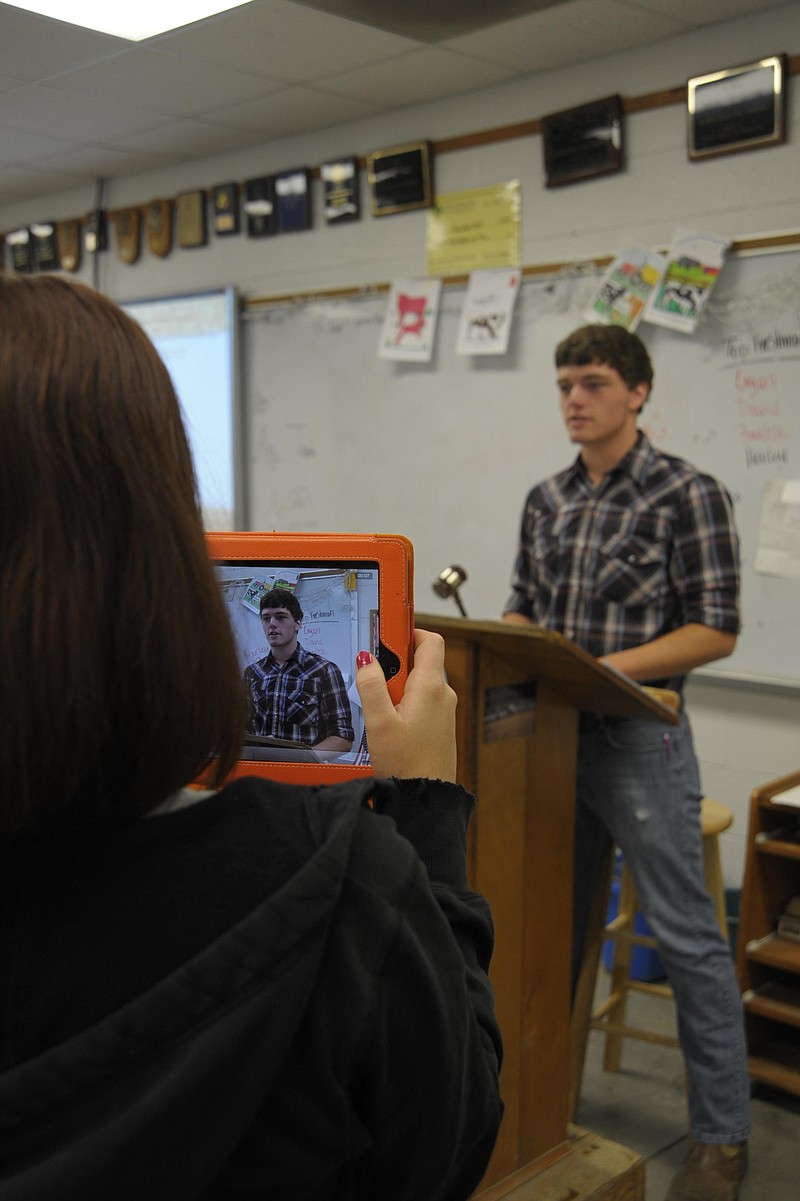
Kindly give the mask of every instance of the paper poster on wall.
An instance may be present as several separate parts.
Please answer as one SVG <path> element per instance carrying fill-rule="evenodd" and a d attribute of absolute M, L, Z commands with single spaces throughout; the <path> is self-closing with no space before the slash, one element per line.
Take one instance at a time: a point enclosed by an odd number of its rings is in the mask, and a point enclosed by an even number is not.
<path fill-rule="evenodd" d="M 518 179 L 484 187 L 437 195 L 433 207 L 426 213 L 426 272 L 430 275 L 450 275 L 499 266 L 512 267 L 520 261 L 521 185 Z"/>
<path fill-rule="evenodd" d="M 586 320 L 622 326 L 633 332 L 641 319 L 648 299 L 661 278 L 667 264 L 666 257 L 644 246 L 630 245 L 624 248 L 607 269 L 596 294 L 586 314 Z"/>
<path fill-rule="evenodd" d="M 441 279 L 400 279 L 391 286 L 379 346 L 379 358 L 398 361 L 427 362 L 431 361 L 441 294 Z"/>
<path fill-rule="evenodd" d="M 517 269 L 500 268 L 473 272 L 470 277 L 459 321 L 456 343 L 456 353 L 463 355 L 501 355 L 507 352 L 515 301 L 519 290 L 521 272 Z"/>
<path fill-rule="evenodd" d="M 773 479 L 767 483 L 764 493 L 755 568 L 758 573 L 792 579 L 800 579 L 800 480 Z"/>
<path fill-rule="evenodd" d="M 668 255 L 668 262 L 661 280 L 648 299 L 643 320 L 683 333 L 693 333 L 723 266 L 730 246 L 730 240 L 718 235 L 699 232 L 679 227 L 674 232 Z"/>

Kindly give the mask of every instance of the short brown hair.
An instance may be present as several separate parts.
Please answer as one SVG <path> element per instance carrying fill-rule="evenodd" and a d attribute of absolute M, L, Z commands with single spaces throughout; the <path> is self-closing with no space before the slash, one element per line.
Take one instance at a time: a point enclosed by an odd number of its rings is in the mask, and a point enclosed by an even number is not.
<path fill-rule="evenodd" d="M 86 287 L 48 275 L 0 279 L 0 617 L 4 655 L 0 675 L 0 833 L 6 836 L 122 819 L 143 813 L 191 780 L 217 755 L 210 782 L 219 784 L 237 759 L 245 717 L 245 696 L 231 631 L 205 545 L 190 454 L 171 377 L 142 329 L 108 299 Z"/>
<path fill-rule="evenodd" d="M 615 369 L 630 389 L 643 382 L 652 388 L 654 372 L 648 351 L 640 338 L 623 327 L 614 325 L 590 324 L 576 329 L 557 345 L 555 356 L 556 367 L 588 365 L 592 363 L 605 364 Z"/>
<path fill-rule="evenodd" d="M 303 618 L 303 611 L 295 595 L 286 588 L 275 587 L 261 596 L 259 607 L 260 617 L 266 608 L 286 608 L 295 621 L 302 622 Z"/>

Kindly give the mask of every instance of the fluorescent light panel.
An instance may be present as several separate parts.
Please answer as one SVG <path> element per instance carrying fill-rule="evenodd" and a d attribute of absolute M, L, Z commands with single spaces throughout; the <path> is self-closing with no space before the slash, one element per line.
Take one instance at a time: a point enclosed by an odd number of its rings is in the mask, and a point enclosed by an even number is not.
<path fill-rule="evenodd" d="M 133 0 L 124 4 L 117 0 L 32 0 L 28 3 L 12 3 L 12 6 L 69 23 L 130 40 L 139 41 L 203 19 L 250 2 L 250 0 Z"/>

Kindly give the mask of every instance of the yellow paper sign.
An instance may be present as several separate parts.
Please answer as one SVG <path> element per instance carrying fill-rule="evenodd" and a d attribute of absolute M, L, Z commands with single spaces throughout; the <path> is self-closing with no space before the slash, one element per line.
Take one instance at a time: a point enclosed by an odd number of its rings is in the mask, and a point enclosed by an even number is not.
<path fill-rule="evenodd" d="M 520 260 L 521 181 L 515 180 L 481 188 L 464 190 L 437 196 L 433 206 L 426 214 L 426 274 L 431 275 L 445 275 L 460 274 L 483 268 L 499 266 L 516 266 Z"/>

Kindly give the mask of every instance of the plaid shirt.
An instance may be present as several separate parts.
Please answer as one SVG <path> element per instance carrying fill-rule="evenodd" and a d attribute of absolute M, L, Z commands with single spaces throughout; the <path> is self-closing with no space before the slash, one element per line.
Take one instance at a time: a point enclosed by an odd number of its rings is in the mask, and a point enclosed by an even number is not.
<path fill-rule="evenodd" d="M 687 624 L 696 622 L 724 632 L 738 632 L 738 545 L 730 498 L 722 486 L 684 461 L 654 449 L 641 431 L 634 447 L 596 489 L 589 480 L 580 457 L 570 467 L 530 490 L 522 517 L 520 545 L 506 611 L 523 613 L 535 623 L 562 633 L 596 657 L 640 645 Z"/>
<path fill-rule="evenodd" d="M 303 743 L 313 746 L 330 736 L 337 736 L 352 742 L 354 735 L 350 705 L 341 673 L 333 662 L 306 650 L 299 644 L 289 661 L 280 664 L 270 655 L 248 666 L 244 673 L 250 701 L 250 733 Z"/>

